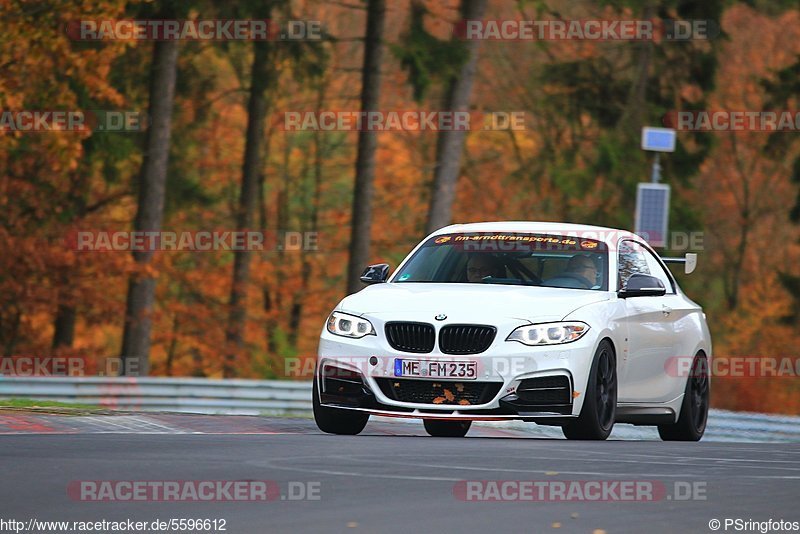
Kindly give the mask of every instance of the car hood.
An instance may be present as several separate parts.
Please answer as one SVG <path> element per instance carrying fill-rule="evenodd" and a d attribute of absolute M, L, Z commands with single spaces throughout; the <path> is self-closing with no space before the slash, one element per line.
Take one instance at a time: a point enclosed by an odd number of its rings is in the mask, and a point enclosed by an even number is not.
<path fill-rule="evenodd" d="M 607 292 L 558 288 L 488 284 L 446 283 L 384 283 L 373 285 L 343 299 L 337 309 L 358 315 L 368 315 L 380 317 L 388 320 L 394 317 L 407 319 L 419 315 L 419 319 L 430 319 L 439 314 L 445 314 L 452 320 L 458 317 L 477 319 L 485 317 L 487 321 L 499 318 L 510 318 L 527 320 L 533 322 L 540 321 L 559 320 L 582 306 L 611 299 Z"/>

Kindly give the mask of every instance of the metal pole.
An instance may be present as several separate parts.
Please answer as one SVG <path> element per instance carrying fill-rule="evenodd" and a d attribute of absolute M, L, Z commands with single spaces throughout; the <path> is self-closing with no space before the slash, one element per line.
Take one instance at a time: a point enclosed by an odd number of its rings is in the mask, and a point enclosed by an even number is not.
<path fill-rule="evenodd" d="M 651 183 L 659 183 L 661 178 L 660 152 L 656 152 L 654 161 L 652 166 Z"/>

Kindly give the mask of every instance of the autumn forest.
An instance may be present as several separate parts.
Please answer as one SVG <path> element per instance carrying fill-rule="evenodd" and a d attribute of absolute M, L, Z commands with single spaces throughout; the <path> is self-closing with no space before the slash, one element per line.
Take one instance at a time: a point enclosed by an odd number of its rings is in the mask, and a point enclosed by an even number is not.
<path fill-rule="evenodd" d="M 560 221 L 633 229 L 637 183 L 649 181 L 653 154 L 639 147 L 642 126 L 670 126 L 664 118 L 681 111 L 797 110 L 800 103 L 800 9 L 793 1 L 488 0 L 245 0 L 240 2 L 107 0 L 0 0 L 0 110 L 98 110 L 136 113 L 142 124 L 114 132 L 95 127 L 31 132 L 2 126 L 0 138 L 0 357 L 67 355 L 84 360 L 87 375 L 102 371 L 110 357 L 138 363 L 138 373 L 178 376 L 308 379 L 309 375 L 287 373 L 287 361 L 312 360 L 325 317 L 342 297 L 363 287 L 357 278 L 367 264 L 383 262 L 395 267 L 427 233 L 453 222 L 505 220 Z M 673 270 L 684 291 L 705 308 L 717 358 L 788 358 L 800 363 L 800 126 L 793 131 L 727 130 L 678 131 L 676 151 L 661 157 L 663 181 L 672 187 L 667 255 L 698 252 L 700 265 L 692 276 Z M 719 31 L 710 37 L 684 40 L 465 39 L 455 31 L 461 20 L 714 20 Z M 133 19 L 319 21 L 318 39 L 79 39 L 68 28 L 79 20 Z M 479 116 L 523 117 L 517 127 L 462 130 L 287 128 L 287 112 L 465 110 Z M 263 250 L 79 250 L 74 241 L 79 232 L 257 230 L 267 237 Z M 714 381 L 713 407 L 800 414 L 800 368 L 790 377 L 720 377 Z"/>

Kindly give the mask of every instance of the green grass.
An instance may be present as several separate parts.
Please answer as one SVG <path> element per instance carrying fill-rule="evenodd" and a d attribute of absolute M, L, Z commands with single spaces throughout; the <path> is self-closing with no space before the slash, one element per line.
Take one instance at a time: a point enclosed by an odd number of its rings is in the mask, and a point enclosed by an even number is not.
<path fill-rule="evenodd" d="M 13 399 L 0 399 L 0 409 L 5 407 L 6 408 L 78 408 L 82 409 L 91 408 L 95 408 L 97 407 L 85 404 L 73 403 L 66 403 L 62 402 L 41 400 L 23 399 Z"/>

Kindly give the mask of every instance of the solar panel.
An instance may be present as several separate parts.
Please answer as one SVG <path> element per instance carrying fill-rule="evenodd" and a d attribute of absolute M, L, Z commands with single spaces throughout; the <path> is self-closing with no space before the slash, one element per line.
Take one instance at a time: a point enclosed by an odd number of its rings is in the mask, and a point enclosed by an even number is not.
<path fill-rule="evenodd" d="M 665 184 L 639 183 L 637 190 L 637 196 L 635 220 L 635 233 L 643 237 L 654 247 L 666 247 L 667 241 L 669 210 L 670 186 Z"/>
<path fill-rule="evenodd" d="M 642 130 L 641 146 L 643 150 L 662 152 L 672 152 L 675 150 L 676 138 L 676 131 L 673 129 L 649 127 L 644 127 Z"/>

